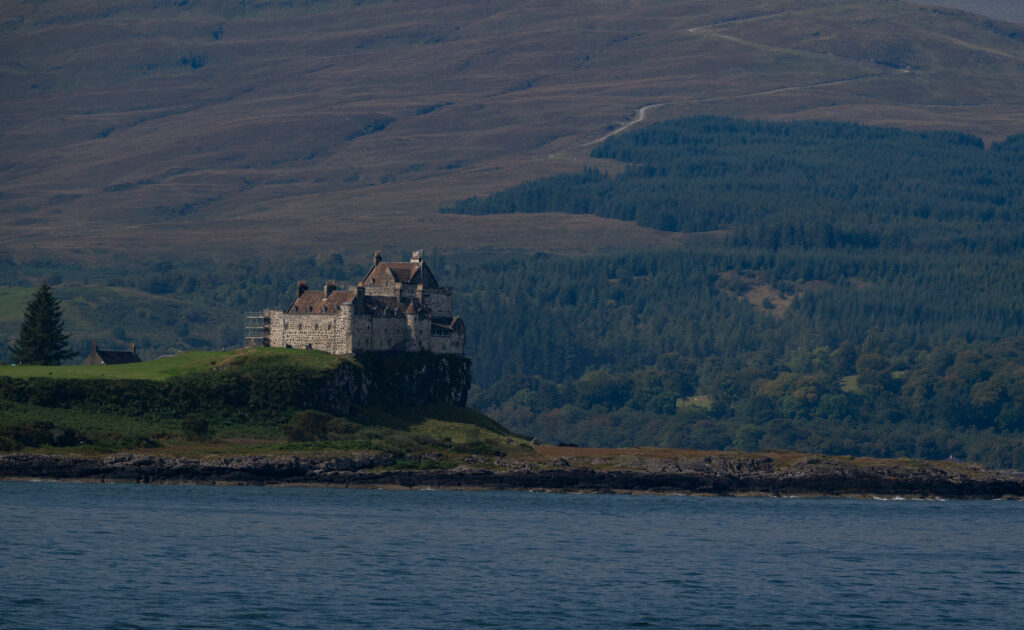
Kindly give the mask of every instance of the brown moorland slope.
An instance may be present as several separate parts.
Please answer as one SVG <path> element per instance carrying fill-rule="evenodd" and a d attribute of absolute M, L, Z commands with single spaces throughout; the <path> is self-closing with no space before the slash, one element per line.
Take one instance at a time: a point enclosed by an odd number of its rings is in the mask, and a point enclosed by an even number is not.
<path fill-rule="evenodd" d="M 997 19 L 1011 21 L 1024 22 L 1024 5 L 1018 0 L 939 0 L 929 3 L 943 6 L 956 8 Z"/>
<path fill-rule="evenodd" d="M 588 216 L 538 215 L 461 216 L 436 214 L 438 205 L 540 176 L 582 168 L 593 142 L 627 124 L 705 112 L 774 119 L 840 119 L 908 127 L 959 129 L 991 140 L 1024 131 L 1024 26 L 941 8 L 895 1 L 833 0 L 811 3 L 794 0 L 600 0 L 586 4 L 529 0 L 513 4 L 486 0 L 359 2 L 58 0 L 0 6 L 0 104 L 0 252 L 19 257 L 71 256 L 86 262 L 108 250 L 124 248 L 190 256 L 258 250 L 360 252 L 379 246 L 589 251 L 598 248 L 676 244 L 688 238 Z"/>

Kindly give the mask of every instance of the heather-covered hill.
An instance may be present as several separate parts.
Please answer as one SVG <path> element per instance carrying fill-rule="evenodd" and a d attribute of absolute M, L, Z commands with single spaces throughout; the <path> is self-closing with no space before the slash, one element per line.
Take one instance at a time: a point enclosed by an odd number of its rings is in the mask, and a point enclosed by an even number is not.
<path fill-rule="evenodd" d="M 997 19 L 1018 22 L 1024 22 L 1024 6 L 1017 0 L 941 0 L 932 4 L 956 8 L 977 14 Z"/>
<path fill-rule="evenodd" d="M 636 226 L 619 226 L 611 239 L 608 220 L 596 217 L 436 217 L 436 206 L 543 175 L 575 170 L 590 162 L 588 145 L 644 111 L 645 121 L 708 112 L 768 118 L 827 118 L 966 131 L 991 140 L 1024 130 L 1024 39 L 1019 26 L 951 10 L 900 2 L 772 0 L 590 3 L 500 2 L 141 2 L 137 0 L 58 1 L 1 7 L 0 140 L 0 247 L 16 257 L 56 255 L 95 260 L 113 249 L 172 252 L 276 250 L 290 252 L 314 246 L 360 254 L 382 245 L 560 250 L 677 244 L 680 239 Z"/>

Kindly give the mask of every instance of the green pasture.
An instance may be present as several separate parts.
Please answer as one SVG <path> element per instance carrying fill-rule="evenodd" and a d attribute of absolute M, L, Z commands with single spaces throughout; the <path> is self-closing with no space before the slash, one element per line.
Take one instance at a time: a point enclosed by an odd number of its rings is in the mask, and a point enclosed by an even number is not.
<path fill-rule="evenodd" d="M 238 365 L 255 361 L 264 364 L 310 368 L 318 370 L 328 370 L 337 367 L 343 359 L 324 352 L 282 348 L 243 348 L 227 351 L 191 351 L 153 360 L 127 364 L 90 366 L 84 365 L 41 366 L 31 365 L 0 365 L 0 377 L 23 378 L 43 377 L 81 379 L 104 379 L 165 380 L 169 378 L 195 372 L 201 372 L 230 365 Z"/>

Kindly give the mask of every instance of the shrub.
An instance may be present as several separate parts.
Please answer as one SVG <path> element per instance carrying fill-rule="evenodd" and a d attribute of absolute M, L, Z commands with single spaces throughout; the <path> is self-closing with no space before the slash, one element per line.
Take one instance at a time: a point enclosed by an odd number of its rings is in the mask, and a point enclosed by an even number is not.
<path fill-rule="evenodd" d="M 329 423 L 335 418 L 327 413 L 311 410 L 303 410 L 295 413 L 283 428 L 285 435 L 289 441 L 302 442 L 322 441 L 327 439 Z"/>
<path fill-rule="evenodd" d="M 75 430 L 63 427 L 58 427 L 49 422 L 38 421 L 28 424 L 7 427 L 0 432 L 0 450 L 15 450 L 20 447 L 56 446 L 60 447 L 77 446 L 88 442 L 82 434 Z"/>
<path fill-rule="evenodd" d="M 323 412 L 312 410 L 305 410 L 294 413 L 288 423 L 282 427 L 287 439 L 294 442 L 310 442 L 330 440 L 355 433 L 361 429 L 361 425 L 343 418 L 338 418 Z"/>
<path fill-rule="evenodd" d="M 188 415 L 181 420 L 181 430 L 186 439 L 198 441 L 205 440 L 210 434 L 210 426 L 208 420 L 198 414 L 193 413 Z"/>

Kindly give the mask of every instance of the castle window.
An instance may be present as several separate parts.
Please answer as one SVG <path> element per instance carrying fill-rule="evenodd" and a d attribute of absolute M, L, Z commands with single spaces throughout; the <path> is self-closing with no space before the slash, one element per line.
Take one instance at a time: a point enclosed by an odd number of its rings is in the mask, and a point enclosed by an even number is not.
<path fill-rule="evenodd" d="M 318 324 L 314 323 L 314 329 L 315 331 L 318 330 Z"/>
<path fill-rule="evenodd" d="M 431 326 L 431 336 L 436 337 L 447 337 L 451 335 L 451 330 L 447 328 L 438 326 Z"/>
<path fill-rule="evenodd" d="M 312 313 L 313 307 L 311 306 L 307 306 L 307 313 Z"/>
<path fill-rule="evenodd" d="M 289 326 L 288 322 L 284 322 L 283 325 L 283 330 L 287 331 L 289 327 Z"/>
<path fill-rule="evenodd" d="M 302 331 L 303 327 L 302 323 L 298 324 L 298 330 L 301 331 Z"/>
<path fill-rule="evenodd" d="M 321 309 L 321 313 L 327 313 L 328 309 L 328 308 L 325 304 Z"/>

